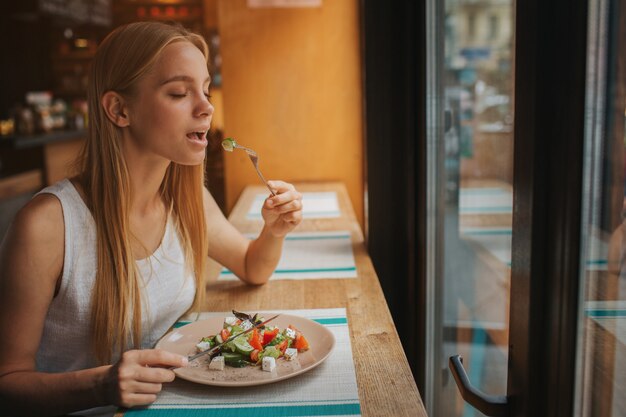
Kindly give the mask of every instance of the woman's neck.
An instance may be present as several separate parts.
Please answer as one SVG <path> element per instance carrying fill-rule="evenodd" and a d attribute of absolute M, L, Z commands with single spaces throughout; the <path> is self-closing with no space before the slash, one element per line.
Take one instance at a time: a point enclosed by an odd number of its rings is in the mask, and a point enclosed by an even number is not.
<path fill-rule="evenodd" d="M 169 163 L 155 166 L 147 166 L 137 165 L 128 167 L 132 198 L 130 203 L 130 208 L 131 214 L 140 215 L 144 215 L 152 211 L 163 204 L 162 197 L 160 191 L 163 180 Z"/>
<path fill-rule="evenodd" d="M 131 245 L 132 250 L 136 259 L 143 259 L 153 254 L 160 244 L 165 233 L 168 211 L 162 198 L 160 190 L 169 162 L 158 164 L 135 163 L 128 165 L 129 178 L 131 189 L 131 197 L 129 212 L 130 230 L 134 238 Z"/>
<path fill-rule="evenodd" d="M 146 215 L 151 212 L 156 208 L 160 208 L 163 204 L 160 189 L 167 170 L 171 162 L 164 158 L 151 153 L 146 153 L 146 151 L 136 146 L 136 142 L 128 138 L 124 138 L 124 144 L 123 151 L 129 176 L 129 180 L 131 189 L 130 214 L 138 216 Z"/>

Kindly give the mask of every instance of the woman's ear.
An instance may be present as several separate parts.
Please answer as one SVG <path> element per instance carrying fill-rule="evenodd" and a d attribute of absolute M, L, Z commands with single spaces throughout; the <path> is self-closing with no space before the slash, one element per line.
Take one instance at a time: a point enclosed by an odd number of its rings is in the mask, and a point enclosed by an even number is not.
<path fill-rule="evenodd" d="M 119 127 L 127 127 L 130 123 L 124 98 L 119 94 L 113 91 L 108 91 L 102 96 L 101 103 L 106 115 L 112 123 Z"/>

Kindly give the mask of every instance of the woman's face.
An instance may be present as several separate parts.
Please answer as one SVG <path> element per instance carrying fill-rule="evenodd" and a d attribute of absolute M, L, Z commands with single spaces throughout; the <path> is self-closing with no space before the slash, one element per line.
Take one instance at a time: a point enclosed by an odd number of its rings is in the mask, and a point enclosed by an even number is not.
<path fill-rule="evenodd" d="M 154 156 L 185 165 L 198 165 L 204 160 L 207 143 L 207 131 L 209 130 L 214 108 L 208 100 L 210 80 L 205 58 L 200 50 L 189 42 L 175 42 L 165 48 L 153 67 L 138 83 L 136 93 L 128 103 L 129 128 L 126 136 L 127 144 L 144 156 Z"/>

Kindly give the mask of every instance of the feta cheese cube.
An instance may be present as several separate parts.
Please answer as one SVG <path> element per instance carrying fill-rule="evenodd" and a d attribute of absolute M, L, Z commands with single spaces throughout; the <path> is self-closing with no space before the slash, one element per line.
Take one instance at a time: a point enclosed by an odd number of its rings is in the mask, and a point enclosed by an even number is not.
<path fill-rule="evenodd" d="M 204 351 L 210 348 L 210 342 L 206 341 L 200 341 L 196 346 L 197 349 L 199 353 L 200 352 Z"/>
<path fill-rule="evenodd" d="M 292 360 L 296 358 L 298 353 L 297 349 L 293 348 L 287 348 L 284 353 L 285 359 L 288 360 Z"/>
<path fill-rule="evenodd" d="M 231 326 L 236 325 L 236 324 L 238 320 L 236 317 L 226 317 L 224 320 L 225 327 L 227 326 Z"/>
<path fill-rule="evenodd" d="M 290 328 L 286 328 L 285 331 L 285 336 L 291 339 L 295 339 L 296 335 L 296 331 Z"/>
<path fill-rule="evenodd" d="M 272 372 L 276 367 L 276 362 L 275 358 L 271 357 L 267 356 L 269 357 L 264 357 L 262 361 L 262 369 L 263 371 Z"/>
<path fill-rule="evenodd" d="M 225 360 L 223 356 L 215 356 L 211 361 L 209 365 L 209 369 L 223 371 L 224 369 L 225 364 Z"/>
<path fill-rule="evenodd" d="M 253 327 L 253 324 L 248 320 L 244 320 L 240 325 L 240 326 L 244 331 L 249 329 Z"/>

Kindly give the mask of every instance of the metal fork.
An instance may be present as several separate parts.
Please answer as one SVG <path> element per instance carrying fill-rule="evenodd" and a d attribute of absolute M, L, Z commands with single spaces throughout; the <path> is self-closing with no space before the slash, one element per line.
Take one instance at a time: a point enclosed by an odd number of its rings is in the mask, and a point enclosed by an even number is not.
<path fill-rule="evenodd" d="M 233 147 L 240 149 L 245 151 L 249 157 L 259 177 L 263 182 L 269 190 L 274 197 L 276 194 L 272 188 L 271 188 L 259 169 L 258 164 L 259 158 L 257 154 L 254 150 L 238 144 L 233 139 L 229 139 Z"/>

